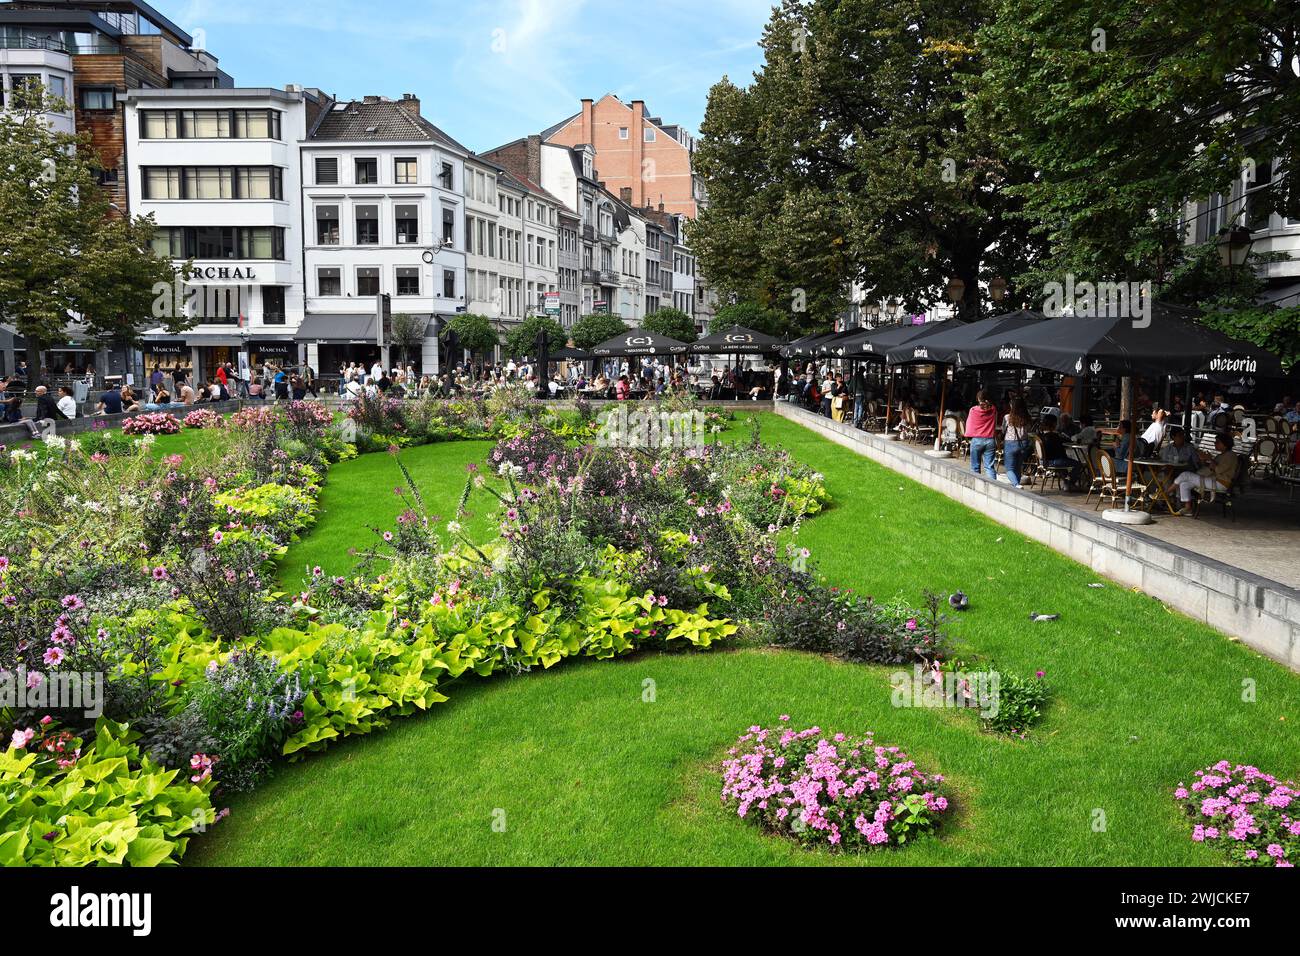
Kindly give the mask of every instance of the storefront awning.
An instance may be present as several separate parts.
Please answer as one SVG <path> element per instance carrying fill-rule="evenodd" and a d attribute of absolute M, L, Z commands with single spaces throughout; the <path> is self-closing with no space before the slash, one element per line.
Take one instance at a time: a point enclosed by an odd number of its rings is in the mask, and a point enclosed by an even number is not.
<path fill-rule="evenodd" d="M 377 344 L 376 316 L 372 314 L 308 314 L 295 335 L 295 340 L 300 342 L 333 343 Z"/>

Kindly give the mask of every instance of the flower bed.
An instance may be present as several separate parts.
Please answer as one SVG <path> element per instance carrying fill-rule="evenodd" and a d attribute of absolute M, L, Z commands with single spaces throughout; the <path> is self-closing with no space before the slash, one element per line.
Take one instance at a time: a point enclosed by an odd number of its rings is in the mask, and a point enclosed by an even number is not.
<path fill-rule="evenodd" d="M 199 409 L 186 414 L 184 421 L 185 427 L 193 429 L 210 429 L 223 427 L 225 422 L 222 416 L 208 409 Z"/>
<path fill-rule="evenodd" d="M 147 413 L 125 420 L 122 426 L 122 432 L 127 435 L 164 434 L 175 434 L 181 430 L 181 421 L 169 413 Z"/>
<path fill-rule="evenodd" d="M 1282 781 L 1252 766 L 1236 765 L 1224 760 L 1194 774 L 1195 779 L 1189 787 L 1181 783 L 1173 794 L 1188 816 L 1196 821 L 1191 836 L 1192 841 L 1214 843 L 1223 849 L 1234 864 L 1255 866 L 1292 867 L 1300 856 L 1300 790 L 1292 780 Z"/>
<path fill-rule="evenodd" d="M 722 803 L 734 807 L 739 817 L 809 847 L 823 847 L 838 851 L 898 847 L 936 829 L 951 808 L 942 790 L 943 776 L 923 773 L 899 747 L 876 744 L 870 731 L 854 738 L 840 732 L 829 736 L 816 726 L 797 731 L 788 725 L 790 718 L 784 714 L 773 730 L 756 725 L 741 736 L 722 765 Z"/>

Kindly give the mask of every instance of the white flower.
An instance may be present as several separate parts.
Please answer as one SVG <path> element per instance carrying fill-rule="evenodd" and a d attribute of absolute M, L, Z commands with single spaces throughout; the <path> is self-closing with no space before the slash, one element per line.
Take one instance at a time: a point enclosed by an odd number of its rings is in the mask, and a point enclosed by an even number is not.
<path fill-rule="evenodd" d="M 69 441 L 62 438 L 55 434 L 46 434 L 42 440 L 45 445 L 52 450 L 57 451 L 63 451 L 68 447 Z"/>
<path fill-rule="evenodd" d="M 453 521 L 447 524 L 447 531 L 452 534 L 456 534 L 460 533 L 462 529 L 460 523 Z"/>
<path fill-rule="evenodd" d="M 35 461 L 37 457 L 35 453 L 25 449 L 16 449 L 11 452 L 11 460 L 16 463 Z"/>

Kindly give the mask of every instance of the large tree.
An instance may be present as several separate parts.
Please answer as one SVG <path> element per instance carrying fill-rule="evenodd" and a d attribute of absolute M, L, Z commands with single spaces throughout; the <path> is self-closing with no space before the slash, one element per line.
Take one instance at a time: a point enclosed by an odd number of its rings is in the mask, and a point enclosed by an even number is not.
<path fill-rule="evenodd" d="M 577 348 L 588 350 L 627 331 L 629 327 L 619 316 L 607 313 L 592 313 L 581 317 L 572 327 L 570 334 Z"/>
<path fill-rule="evenodd" d="M 797 331 L 790 319 L 789 314 L 775 309 L 767 309 L 752 301 L 743 301 L 725 305 L 718 308 L 710 322 L 709 334 L 725 331 L 733 326 L 739 326 L 777 337 L 791 335 Z"/>
<path fill-rule="evenodd" d="M 1039 276 L 1049 280 L 1069 271 L 1084 279 L 1167 280 L 1184 257 L 1189 228 L 1183 204 L 1232 190 L 1235 179 L 1258 189 L 1251 201 L 1251 217 L 1282 209 L 1300 216 L 1300 189 L 1291 173 L 1300 159 L 1300 4 L 1270 0 L 1206 3 L 1166 0 L 996 0 L 997 18 L 980 32 L 985 64 L 983 103 L 999 121 L 1016 156 L 1040 174 L 1013 190 L 1025 198 L 1027 212 L 1053 249 Z M 1242 211 L 1238 204 L 1225 206 L 1225 221 Z"/>
<path fill-rule="evenodd" d="M 498 334 L 491 319 L 484 315 L 472 313 L 461 313 L 452 318 L 442 330 L 443 341 L 449 341 L 454 335 L 457 348 L 468 351 L 473 356 L 478 356 L 481 361 L 492 354 L 499 342 Z M 454 355 L 450 357 L 454 364 L 460 360 L 459 356 Z"/>
<path fill-rule="evenodd" d="M 860 282 L 872 297 L 897 298 L 911 311 L 940 301 L 951 279 L 962 280 L 961 315 L 976 319 L 984 307 L 980 283 L 996 276 L 1010 278 L 1040 253 L 1008 188 L 1030 178 L 1029 167 L 1009 160 L 1001 131 L 978 99 L 984 67 L 976 36 L 989 19 L 990 0 L 786 0 L 773 13 L 762 39 L 766 62 L 749 87 L 741 89 L 725 78 L 712 88 L 696 159 L 711 200 L 689 232 L 704 271 L 725 291 L 792 314 L 801 330 L 821 327 L 845 306 L 849 282 Z M 1027 300 L 1025 293 L 1012 287 L 1008 304 Z"/>
<path fill-rule="evenodd" d="M 652 332 L 687 343 L 694 342 L 697 336 L 694 322 L 691 317 L 681 310 L 665 306 L 646 316 L 642 323 L 642 327 Z"/>
<path fill-rule="evenodd" d="M 0 314 L 25 337 L 34 351 L 67 339 L 68 324 L 74 319 L 90 334 L 103 340 L 136 341 L 141 325 L 162 326 L 175 333 L 191 325 L 179 303 L 184 298 L 180 283 L 190 275 L 188 263 L 179 270 L 168 257 L 154 253 L 151 243 L 156 227 L 151 217 L 110 216 L 111 202 L 98 183 L 99 161 L 87 139 L 53 131 L 48 114 L 65 107 L 35 86 L 14 90 L 9 110 L 0 112 L 0 206 L 5 220 L 0 232 Z"/>
<path fill-rule="evenodd" d="M 538 316 L 534 315 L 525 319 L 506 333 L 506 353 L 513 357 L 537 356 L 537 341 L 539 333 L 544 331 L 548 338 L 548 350 L 552 352 L 566 344 L 566 334 L 558 322 L 549 316 Z"/>

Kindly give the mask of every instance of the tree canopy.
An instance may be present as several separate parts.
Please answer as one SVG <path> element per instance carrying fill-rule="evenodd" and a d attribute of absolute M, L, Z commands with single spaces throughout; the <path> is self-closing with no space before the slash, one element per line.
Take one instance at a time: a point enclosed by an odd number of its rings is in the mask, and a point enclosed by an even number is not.
<path fill-rule="evenodd" d="M 984 67 L 976 36 L 991 16 L 991 3 L 980 0 L 786 0 L 773 13 L 763 35 L 764 64 L 746 89 L 725 78 L 711 89 L 696 161 L 708 184 L 710 202 L 688 233 L 705 272 L 726 292 L 791 314 L 796 332 L 822 327 L 845 306 L 849 283 L 860 283 L 873 298 L 895 297 L 914 312 L 940 299 L 952 278 L 965 283 L 959 307 L 966 318 L 977 318 L 982 308 L 980 284 L 996 276 L 1010 279 L 1040 254 L 1039 244 L 1016 214 L 1024 203 L 1009 188 L 1031 180 L 1030 167 L 1009 157 L 1003 132 L 977 101 Z M 1007 303 L 1014 304 L 1026 294 L 1012 286 Z"/>
<path fill-rule="evenodd" d="M 561 347 L 566 343 L 567 337 L 563 329 L 557 321 L 547 316 L 531 316 L 509 330 L 506 334 L 506 350 L 509 355 L 516 358 L 537 356 L 537 339 L 540 332 L 545 331 L 548 337 L 549 347 L 551 351 Z"/>
<path fill-rule="evenodd" d="M 454 317 L 442 330 L 442 337 L 444 341 L 454 334 L 459 347 L 481 358 L 491 355 L 499 341 L 498 336 L 491 319 L 483 315 L 472 313 L 463 313 Z"/>
<path fill-rule="evenodd" d="M 684 312 L 667 306 L 647 315 L 642 323 L 642 327 L 650 331 L 687 343 L 695 341 L 697 337 L 694 320 Z"/>
<path fill-rule="evenodd" d="M 183 291 L 179 284 L 191 275 L 188 263 L 178 270 L 169 257 L 155 253 L 151 244 L 156 227 L 151 217 L 110 216 L 111 202 L 98 182 L 99 161 L 87 138 L 52 131 L 47 114 L 65 107 L 35 86 L 13 90 L 9 110 L 0 111 L 0 205 L 4 213 L 4 228 L 0 230 L 0 313 L 37 349 L 65 340 L 70 322 L 75 318 L 93 337 L 135 342 L 142 326 L 161 326 L 174 333 L 192 325 L 181 306 Z"/>
<path fill-rule="evenodd" d="M 588 350 L 626 331 L 628 327 L 619 316 L 607 313 L 595 313 L 581 316 L 569 332 L 577 348 Z"/>

